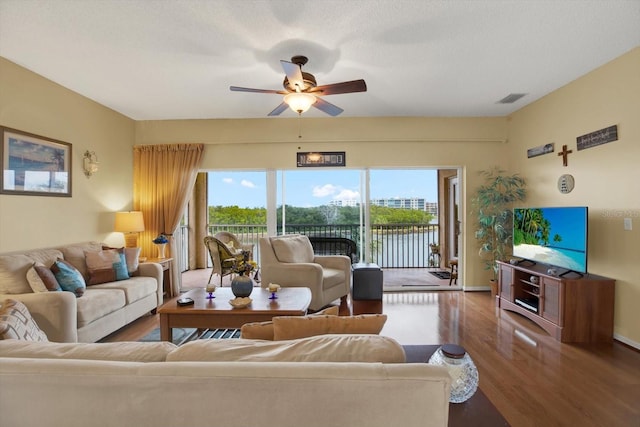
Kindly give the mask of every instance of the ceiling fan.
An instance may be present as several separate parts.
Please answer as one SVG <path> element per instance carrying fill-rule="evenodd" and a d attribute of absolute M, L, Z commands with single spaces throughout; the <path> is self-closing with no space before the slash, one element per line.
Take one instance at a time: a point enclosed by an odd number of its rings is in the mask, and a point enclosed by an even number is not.
<path fill-rule="evenodd" d="M 333 84 L 318 86 L 314 75 L 302 71 L 302 66 L 308 62 L 308 57 L 299 55 L 292 57 L 290 62 L 284 60 L 280 61 L 286 75 L 283 82 L 284 90 L 257 89 L 233 86 L 229 86 L 231 91 L 262 93 L 271 93 L 284 95 L 283 102 L 270 112 L 268 116 L 278 116 L 289 107 L 300 115 L 312 106 L 332 116 L 336 116 L 343 112 L 343 109 L 324 100 L 319 96 L 359 92 L 365 92 L 367 89 L 365 81 L 361 79 Z"/>

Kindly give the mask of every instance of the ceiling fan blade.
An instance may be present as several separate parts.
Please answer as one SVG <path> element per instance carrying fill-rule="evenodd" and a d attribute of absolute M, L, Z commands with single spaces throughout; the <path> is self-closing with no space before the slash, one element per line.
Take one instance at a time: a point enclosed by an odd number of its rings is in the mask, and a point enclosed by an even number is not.
<path fill-rule="evenodd" d="M 279 115 L 286 110 L 289 106 L 284 102 L 282 102 L 282 103 L 269 113 L 268 116 L 277 116 Z"/>
<path fill-rule="evenodd" d="M 280 60 L 281 64 L 283 68 L 288 79 L 289 83 L 291 87 L 299 87 L 301 91 L 304 89 L 304 82 L 302 73 L 300 65 L 288 61 Z"/>
<path fill-rule="evenodd" d="M 316 102 L 312 105 L 322 111 L 332 116 L 336 116 L 342 113 L 344 110 L 337 106 L 326 101 L 319 97 L 316 97 Z"/>
<path fill-rule="evenodd" d="M 258 89 L 241 87 L 234 86 L 230 86 L 230 90 L 233 91 L 247 92 L 258 93 L 269 93 L 280 94 L 285 95 L 290 93 L 282 90 L 280 90 Z"/>
<path fill-rule="evenodd" d="M 326 95 L 339 94 L 359 92 L 367 92 L 367 87 L 365 81 L 362 79 L 344 82 L 326 85 L 318 86 L 309 90 L 310 93 L 321 92 L 321 95 Z"/>

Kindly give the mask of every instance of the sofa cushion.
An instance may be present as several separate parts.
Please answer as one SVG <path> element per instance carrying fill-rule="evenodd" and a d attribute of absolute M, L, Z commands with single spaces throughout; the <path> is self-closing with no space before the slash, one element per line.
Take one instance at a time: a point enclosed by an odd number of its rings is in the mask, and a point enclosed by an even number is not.
<path fill-rule="evenodd" d="M 241 328 L 241 338 L 248 339 L 273 340 L 274 336 L 273 321 L 266 321 L 264 322 L 256 322 L 244 324 Z M 310 316 L 333 315 L 336 316 L 339 314 L 339 306 L 332 306 L 313 314 L 308 315 Z"/>
<path fill-rule="evenodd" d="M 98 251 L 87 251 L 85 254 L 85 260 L 87 265 L 88 277 L 87 285 L 91 285 L 128 279 L 129 277 L 124 251 L 119 251 L 115 249 L 109 249 Z"/>
<path fill-rule="evenodd" d="M 345 271 L 340 269 L 328 268 L 324 267 L 322 271 L 323 271 L 323 280 L 322 285 L 324 290 L 326 290 L 345 283 L 346 278 L 345 277 Z"/>
<path fill-rule="evenodd" d="M 48 341 L 46 334 L 41 330 L 31 316 L 30 312 L 22 302 L 11 299 L 5 299 L 0 308 L 0 339 L 5 340 L 11 339 L 35 341 Z"/>
<path fill-rule="evenodd" d="M 185 344 L 168 354 L 166 361 L 206 361 L 263 362 L 358 362 L 405 363 L 405 354 L 401 345 L 391 338 L 377 335 L 323 335 L 286 341 L 268 341 L 237 339 L 213 340 L 197 340 Z"/>
<path fill-rule="evenodd" d="M 301 235 L 282 235 L 284 236 L 271 237 L 270 240 L 275 255 L 280 262 L 291 263 L 310 263 L 314 261 L 314 255 L 313 248 L 307 236 Z"/>
<path fill-rule="evenodd" d="M 72 265 L 64 260 L 58 260 L 51 266 L 51 270 L 62 290 L 74 293 L 77 297 L 81 297 L 84 293 L 86 286 L 84 278 L 80 272 Z"/>
<path fill-rule="evenodd" d="M 283 340 L 288 340 L 324 334 L 379 334 L 387 320 L 387 316 L 383 314 L 364 314 L 366 315 L 348 316 L 308 316 L 304 317 L 296 316 L 281 316 L 273 318 L 274 336 L 274 340 L 278 341 Z"/>
<path fill-rule="evenodd" d="M 96 289 L 96 285 L 88 288 L 85 294 L 82 298 L 77 299 L 77 310 L 78 328 L 81 328 L 92 322 L 105 316 L 122 308 L 126 305 L 126 299 L 125 294 L 122 290 L 116 289 Z"/>
<path fill-rule="evenodd" d="M 175 344 L 167 342 L 125 342 L 103 343 L 72 343 L 34 342 L 10 340 L 11 341 L 0 341 L 0 357 L 29 358 L 72 359 L 141 362 L 164 362 L 168 354 L 177 348 Z"/>
<path fill-rule="evenodd" d="M 130 304 L 143 298 L 151 294 L 156 294 L 158 285 L 155 278 L 144 276 L 136 276 L 128 279 L 128 280 L 105 283 L 97 285 L 91 286 L 90 289 L 99 289 L 108 290 L 106 289 L 118 290 L 124 293 L 126 304 Z"/>

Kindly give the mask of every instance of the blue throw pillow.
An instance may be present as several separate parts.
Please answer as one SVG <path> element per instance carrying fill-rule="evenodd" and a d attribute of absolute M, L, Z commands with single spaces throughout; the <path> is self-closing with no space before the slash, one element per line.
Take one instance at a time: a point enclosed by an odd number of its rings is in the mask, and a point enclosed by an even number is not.
<path fill-rule="evenodd" d="M 113 263 L 113 268 L 115 272 L 117 281 L 124 280 L 129 278 L 128 268 L 127 267 L 125 254 L 122 252 L 118 254 L 121 262 Z"/>
<path fill-rule="evenodd" d="M 86 284 L 82 275 L 74 266 L 63 260 L 58 260 L 52 265 L 51 270 L 63 291 L 69 291 L 74 293 L 76 297 L 80 297 L 83 295 L 86 288 Z"/>

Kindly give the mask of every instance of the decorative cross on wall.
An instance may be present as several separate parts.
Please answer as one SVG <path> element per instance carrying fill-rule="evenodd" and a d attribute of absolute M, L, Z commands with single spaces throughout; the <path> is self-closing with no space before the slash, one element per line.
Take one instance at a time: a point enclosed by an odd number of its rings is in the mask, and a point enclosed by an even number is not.
<path fill-rule="evenodd" d="M 570 150 L 567 150 L 567 145 L 563 145 L 562 147 L 562 151 L 558 153 L 558 156 L 562 156 L 563 158 L 563 166 L 565 166 L 565 168 L 568 164 L 568 157 L 567 159 L 568 154 L 572 153 L 574 151 Z"/>

